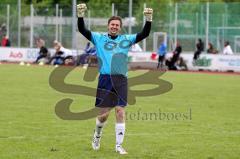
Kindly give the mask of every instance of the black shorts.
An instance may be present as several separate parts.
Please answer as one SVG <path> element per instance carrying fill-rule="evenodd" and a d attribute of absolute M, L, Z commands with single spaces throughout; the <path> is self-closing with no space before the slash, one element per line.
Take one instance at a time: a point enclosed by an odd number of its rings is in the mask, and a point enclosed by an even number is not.
<path fill-rule="evenodd" d="M 158 62 L 163 62 L 165 58 L 165 55 L 159 55 L 158 60 Z"/>
<path fill-rule="evenodd" d="M 127 105 L 127 100 L 128 86 L 127 77 L 126 77 L 123 75 L 113 75 L 101 74 L 99 77 L 98 83 L 98 87 L 96 95 L 96 99 L 95 106 L 98 107 L 108 107 L 121 106 L 123 107 Z"/>

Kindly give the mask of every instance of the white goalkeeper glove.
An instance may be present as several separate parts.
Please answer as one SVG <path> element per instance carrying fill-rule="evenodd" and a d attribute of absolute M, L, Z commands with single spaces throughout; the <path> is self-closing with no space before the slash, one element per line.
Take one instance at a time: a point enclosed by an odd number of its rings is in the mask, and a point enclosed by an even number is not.
<path fill-rule="evenodd" d="M 153 9 L 151 8 L 144 8 L 144 12 L 143 13 L 146 19 L 146 21 L 148 21 L 152 22 Z"/>
<path fill-rule="evenodd" d="M 85 12 L 87 9 L 87 7 L 85 3 L 80 3 L 82 4 L 78 4 L 77 7 L 77 16 L 80 17 L 84 17 L 85 13 Z"/>

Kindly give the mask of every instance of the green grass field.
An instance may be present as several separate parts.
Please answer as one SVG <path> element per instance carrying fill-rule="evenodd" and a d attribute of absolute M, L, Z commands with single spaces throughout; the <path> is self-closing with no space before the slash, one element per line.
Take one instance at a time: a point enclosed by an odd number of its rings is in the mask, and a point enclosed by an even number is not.
<path fill-rule="evenodd" d="M 157 96 L 147 97 L 138 97 L 136 105 L 131 105 L 127 107 L 127 129 L 124 143 L 124 147 L 128 150 L 129 154 L 125 156 L 120 156 L 114 152 L 115 140 L 115 123 L 114 112 L 112 112 L 106 127 L 105 127 L 100 150 L 96 152 L 91 149 L 91 143 L 92 135 L 95 124 L 95 119 L 91 119 L 82 121 L 69 121 L 58 118 L 54 111 L 56 102 L 64 98 L 72 98 L 74 100 L 71 110 L 75 112 L 86 110 L 94 106 L 95 98 L 82 95 L 60 93 L 56 91 L 49 86 L 49 76 L 55 67 L 41 66 L 24 66 L 5 64 L 1 64 L 0 67 L 0 98 L 0 159 L 92 159 L 96 158 L 107 159 L 124 158 L 139 159 L 240 159 L 240 80 L 240 76 L 234 75 L 210 74 L 179 72 L 167 72 L 162 77 L 173 84 L 173 89 L 169 92 Z M 83 81 L 84 69 L 78 68 L 69 74 L 66 81 L 70 83 L 92 87 L 96 87 L 96 82 L 87 82 Z M 163 116 L 160 118 L 149 118 L 150 114 L 158 114 L 160 110 L 162 114 L 169 115 L 168 118 Z M 147 89 L 153 86 L 145 85 L 135 86 L 135 89 Z M 130 77 L 144 72 L 142 71 L 130 72 Z M 178 118 L 172 118 L 172 115 L 178 115 Z"/>

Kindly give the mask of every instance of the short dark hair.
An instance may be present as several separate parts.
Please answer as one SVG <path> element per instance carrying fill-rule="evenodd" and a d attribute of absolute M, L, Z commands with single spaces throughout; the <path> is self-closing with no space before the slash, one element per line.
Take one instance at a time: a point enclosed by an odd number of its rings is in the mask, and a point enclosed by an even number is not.
<path fill-rule="evenodd" d="M 109 18 L 108 21 L 108 26 L 109 24 L 112 20 L 119 20 L 120 22 L 120 27 L 122 27 L 122 18 L 119 16 L 113 16 Z"/>

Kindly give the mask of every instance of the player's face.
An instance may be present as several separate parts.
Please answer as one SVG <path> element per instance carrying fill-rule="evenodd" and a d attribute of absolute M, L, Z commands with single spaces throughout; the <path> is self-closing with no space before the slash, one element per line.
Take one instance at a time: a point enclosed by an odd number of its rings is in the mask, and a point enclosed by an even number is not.
<path fill-rule="evenodd" d="M 121 30 L 121 25 L 119 20 L 111 20 L 108 26 L 108 33 L 113 36 L 116 36 L 118 33 L 119 35 L 119 33 Z"/>

